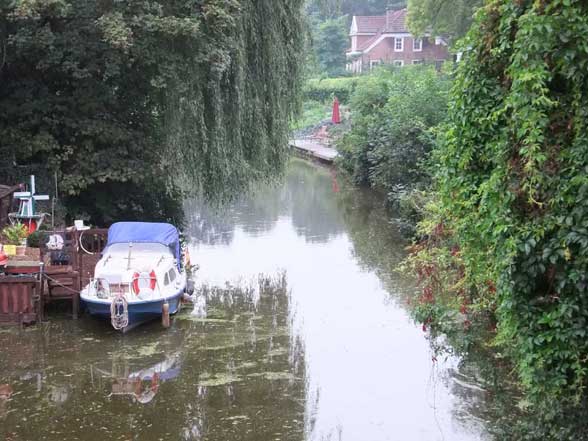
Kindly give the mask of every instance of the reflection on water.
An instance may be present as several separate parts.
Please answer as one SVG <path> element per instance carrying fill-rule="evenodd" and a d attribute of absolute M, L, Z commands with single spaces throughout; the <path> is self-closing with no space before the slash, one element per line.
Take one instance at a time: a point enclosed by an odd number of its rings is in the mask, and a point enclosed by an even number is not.
<path fill-rule="evenodd" d="M 304 429 L 304 373 L 303 351 L 290 332 L 289 299 L 284 280 L 263 279 L 258 286 L 245 290 L 231 287 L 207 289 L 207 318 L 194 317 L 187 309 L 175 319 L 171 329 L 164 331 L 155 323 L 123 336 L 110 332 L 103 323 L 87 320 L 76 323 L 62 321 L 22 332 L 0 332 L 0 345 L 6 349 L 0 362 L 0 391 L 11 388 L 1 396 L 0 439 L 23 440 L 101 439 L 182 440 L 275 439 L 278 433 L 285 440 L 302 440 Z"/>
<path fill-rule="evenodd" d="M 320 440 L 487 440 L 484 422 L 486 393 L 453 357 L 435 362 L 423 331 L 412 323 L 402 305 L 402 293 L 411 286 L 392 270 L 403 255 L 403 242 L 393 227 L 387 224 L 382 202 L 370 195 L 344 188 L 330 171 L 297 160 L 292 162 L 285 184 L 279 187 L 262 189 L 219 213 L 193 202 L 186 205 L 192 260 L 200 265 L 198 298 L 175 319 L 171 329 L 163 330 L 158 323 L 138 328 L 124 337 L 110 331 L 103 323 L 86 318 L 77 322 L 59 320 L 23 331 L 0 331 L 0 439 L 169 440 Z M 259 278 L 260 273 L 274 276 Z"/>
<path fill-rule="evenodd" d="M 347 189 L 339 184 L 331 172 L 300 161 L 292 161 L 285 187 L 278 189 L 268 189 L 233 206 L 230 212 L 230 238 L 221 245 L 201 241 L 197 231 L 192 230 L 193 237 L 192 257 L 201 263 L 200 279 L 208 283 L 218 284 L 230 279 L 236 283 L 259 272 L 272 273 L 281 269 L 286 270 L 292 294 L 292 325 L 294 333 L 304 345 L 307 380 L 305 395 L 305 418 L 306 440 L 382 440 L 391 439 L 414 440 L 475 440 L 487 438 L 483 423 L 484 391 L 462 378 L 457 360 L 452 358 L 435 362 L 428 343 L 422 331 L 411 322 L 402 304 L 402 291 L 411 288 L 394 270 L 403 256 L 404 245 L 398 230 L 388 224 L 383 202 L 372 194 Z"/>
<path fill-rule="evenodd" d="M 318 172 L 316 168 L 295 161 L 286 177 L 284 185 L 277 188 L 268 186 L 257 190 L 253 196 L 239 200 L 230 207 L 220 212 L 195 201 L 189 201 L 186 205 L 187 228 L 185 232 L 196 245 L 231 245 L 237 230 L 253 237 L 260 237 L 271 231 L 280 220 L 288 220 L 298 235 L 304 237 L 306 241 L 316 243 L 325 242 L 344 233 L 345 229 L 342 211 L 338 209 L 337 199 L 333 197 L 333 187 L 338 185 L 333 174 L 324 171 Z"/>

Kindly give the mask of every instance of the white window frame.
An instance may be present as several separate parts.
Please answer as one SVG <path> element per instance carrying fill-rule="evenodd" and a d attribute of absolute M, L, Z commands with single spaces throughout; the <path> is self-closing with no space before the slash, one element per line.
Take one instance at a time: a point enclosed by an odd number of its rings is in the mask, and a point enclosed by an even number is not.
<path fill-rule="evenodd" d="M 380 65 L 382 62 L 383 61 L 379 59 L 377 60 L 370 60 L 370 70 L 371 70 L 376 66 Z"/>
<path fill-rule="evenodd" d="M 413 41 L 413 52 L 421 52 L 423 47 L 423 40 L 420 38 L 414 38 Z M 418 42 L 418 47 L 417 45 Z"/>
<path fill-rule="evenodd" d="M 403 52 L 404 50 L 404 38 L 402 37 L 394 37 L 394 52 Z M 400 40 L 400 47 L 398 50 L 398 44 L 397 44 Z"/>
<path fill-rule="evenodd" d="M 413 61 L 412 59 L 412 64 L 415 65 L 420 65 L 424 64 L 424 60 L 422 59 L 414 59 Z"/>
<path fill-rule="evenodd" d="M 404 65 L 404 60 L 393 60 L 392 63 L 393 66 L 398 67 L 403 67 Z"/>

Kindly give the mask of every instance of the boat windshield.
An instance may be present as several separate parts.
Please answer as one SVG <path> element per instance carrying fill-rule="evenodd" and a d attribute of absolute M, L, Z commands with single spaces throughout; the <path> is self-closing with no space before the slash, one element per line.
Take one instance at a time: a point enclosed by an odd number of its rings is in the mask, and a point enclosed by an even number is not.
<path fill-rule="evenodd" d="M 173 255 L 172 250 L 164 245 L 157 243 L 132 243 L 132 253 L 144 254 L 155 253 L 161 254 L 163 253 Z M 102 255 L 111 254 L 113 255 L 118 254 L 128 254 L 129 250 L 129 243 L 117 243 L 109 246 L 103 251 Z"/>

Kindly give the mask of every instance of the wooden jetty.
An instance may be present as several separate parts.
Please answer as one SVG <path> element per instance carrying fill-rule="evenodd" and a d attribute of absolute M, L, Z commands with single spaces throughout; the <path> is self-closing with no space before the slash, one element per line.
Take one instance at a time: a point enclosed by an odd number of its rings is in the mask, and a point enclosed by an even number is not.
<path fill-rule="evenodd" d="M 69 229 L 58 231 L 44 231 L 46 237 L 40 249 L 33 249 L 37 255 L 21 257 L 11 257 L 0 279 L 0 324 L 29 324 L 43 320 L 45 305 L 57 301 L 71 301 L 73 319 L 77 318 L 79 310 L 79 295 L 81 290 L 93 276 L 94 269 L 106 244 L 108 229 L 97 229 L 81 230 Z M 59 250 L 49 250 L 45 243 L 50 235 L 60 235 L 63 240 L 63 247 Z"/>
<path fill-rule="evenodd" d="M 338 155 L 338 152 L 324 143 L 320 138 L 306 138 L 304 139 L 295 139 L 290 141 L 290 147 L 299 153 L 303 154 L 305 156 L 313 158 L 327 164 L 332 164 Z"/>

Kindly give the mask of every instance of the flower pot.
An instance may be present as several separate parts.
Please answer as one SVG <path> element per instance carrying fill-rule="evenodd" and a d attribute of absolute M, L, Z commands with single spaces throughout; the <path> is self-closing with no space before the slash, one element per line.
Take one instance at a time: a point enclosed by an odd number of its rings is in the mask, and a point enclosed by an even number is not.
<path fill-rule="evenodd" d="M 3 249 L 6 255 L 11 256 L 17 255 L 16 254 L 16 248 L 14 245 L 10 245 L 6 244 L 7 245 L 4 245 Z"/>
<path fill-rule="evenodd" d="M 20 246 L 16 246 L 16 256 L 25 256 L 26 254 L 26 246 L 18 245 Z"/>

